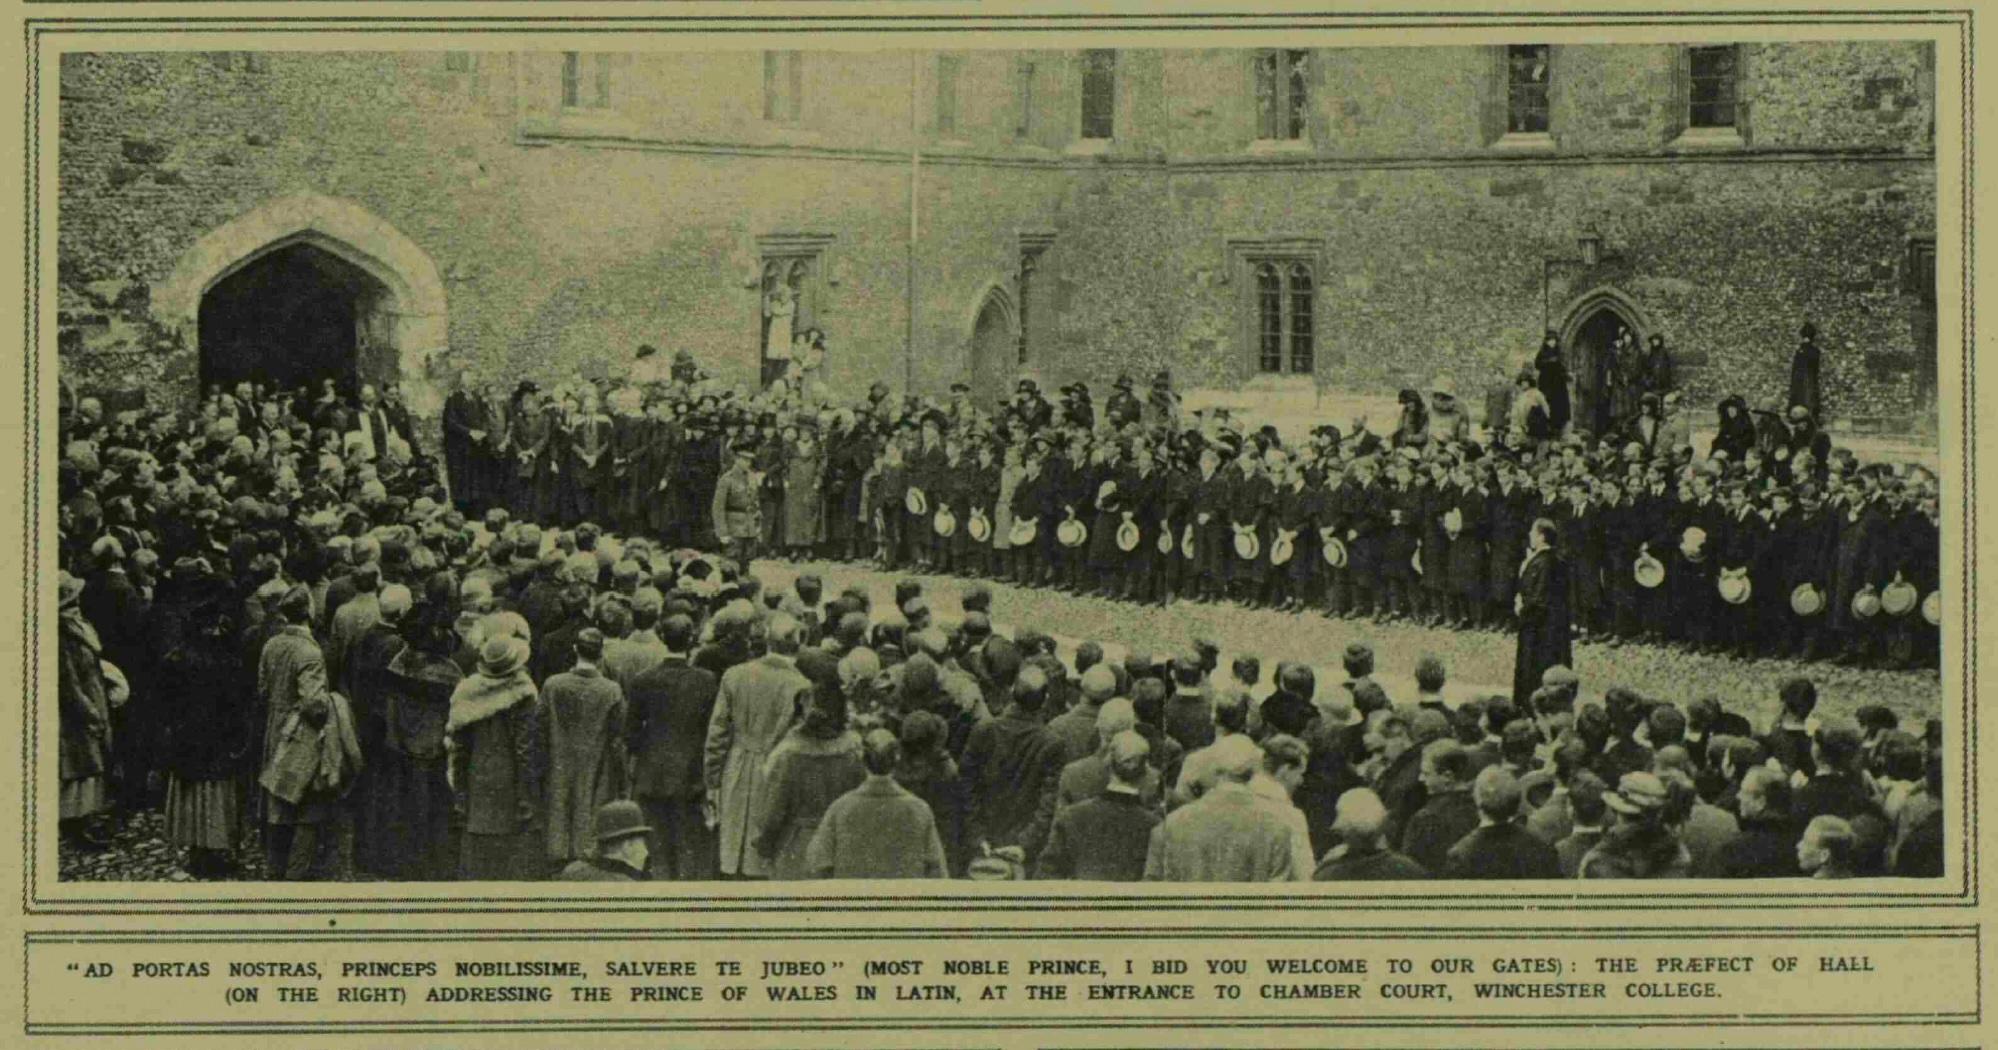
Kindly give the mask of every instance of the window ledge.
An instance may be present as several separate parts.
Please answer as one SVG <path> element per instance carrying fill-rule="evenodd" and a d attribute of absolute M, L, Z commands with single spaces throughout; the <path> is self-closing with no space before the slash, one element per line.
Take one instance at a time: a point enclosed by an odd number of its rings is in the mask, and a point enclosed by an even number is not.
<path fill-rule="evenodd" d="M 1247 147 L 1247 153 L 1254 155 L 1287 154 L 1310 154 L 1313 150 L 1313 145 L 1308 139 L 1255 139 Z"/>
<path fill-rule="evenodd" d="M 1669 148 L 1677 150 L 1717 150 L 1740 149 L 1746 145 L 1737 127 L 1715 127 L 1710 128 L 1688 128 L 1669 144 Z"/>
<path fill-rule="evenodd" d="M 1551 133 L 1510 132 L 1501 136 L 1491 144 L 1491 148 L 1497 151 L 1512 153 L 1552 153 L 1556 151 L 1557 144 Z"/>
<path fill-rule="evenodd" d="M 766 121 L 766 127 L 771 138 L 780 143 L 800 145 L 816 145 L 823 143 L 823 136 L 815 129 L 807 128 L 793 122 Z"/>
<path fill-rule="evenodd" d="M 1072 141 L 1062 150 L 1065 154 L 1075 156 L 1095 156 L 1106 155 L 1112 151 L 1114 139 L 1092 139 L 1084 138 Z"/>
<path fill-rule="evenodd" d="M 543 133 L 559 136 L 598 137 L 633 137 L 638 131 L 638 126 L 633 120 L 613 109 L 577 108 L 562 108 L 542 129 Z"/>

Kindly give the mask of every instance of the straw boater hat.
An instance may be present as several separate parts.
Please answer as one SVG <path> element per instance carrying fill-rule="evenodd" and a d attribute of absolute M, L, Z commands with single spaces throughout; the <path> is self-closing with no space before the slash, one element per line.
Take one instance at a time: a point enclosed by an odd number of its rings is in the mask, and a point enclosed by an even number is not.
<path fill-rule="evenodd" d="M 912 486 L 907 491 L 904 502 L 908 512 L 915 515 L 926 515 L 928 511 L 928 505 L 926 495 L 920 487 Z"/>
<path fill-rule="evenodd" d="M 1261 550 L 1260 538 L 1252 527 L 1242 526 L 1234 526 L 1233 547 L 1238 556 L 1244 560 L 1254 561 L 1259 557 Z"/>
<path fill-rule="evenodd" d="M 1347 561 L 1347 551 L 1342 541 L 1336 537 L 1325 538 L 1322 555 L 1327 564 L 1336 567 L 1343 567 Z"/>
<path fill-rule="evenodd" d="M 1139 528 L 1133 521 L 1126 519 L 1119 526 L 1116 532 L 1116 540 L 1118 548 L 1122 551 L 1127 553 L 1136 549 L 1142 537 Z"/>
<path fill-rule="evenodd" d="M 1071 548 L 1080 546 L 1087 541 L 1088 531 L 1085 525 L 1080 521 L 1074 518 L 1068 518 L 1060 523 L 1056 529 L 1056 538 L 1063 545 Z"/>
<path fill-rule="evenodd" d="M 1288 563 L 1294 555 L 1294 539 L 1289 532 L 1280 530 L 1277 537 L 1272 543 L 1270 558 L 1273 566 L 1282 566 Z"/>
<path fill-rule="evenodd" d="M 1195 549 L 1194 538 L 1194 526 L 1190 523 L 1185 526 L 1180 543 L 1182 555 L 1189 559 L 1193 558 Z"/>
<path fill-rule="evenodd" d="M 1174 547 L 1173 538 L 1169 530 L 1162 528 L 1157 541 L 1157 548 L 1160 554 L 1172 554 Z"/>
<path fill-rule="evenodd" d="M 1796 615 L 1808 617 L 1821 612 L 1824 606 L 1823 594 L 1811 583 L 1805 581 L 1792 590 L 1790 600 L 1791 608 Z"/>
<path fill-rule="evenodd" d="M 1634 564 L 1634 579 L 1641 586 L 1647 589 L 1654 589 L 1662 583 L 1665 577 L 1665 569 L 1660 561 L 1647 552 L 1639 555 Z"/>
<path fill-rule="evenodd" d="M 1020 547 L 1032 543 L 1037 533 L 1037 518 L 1016 518 L 1010 528 L 1008 535 L 1008 541 L 1011 546 Z"/>
<path fill-rule="evenodd" d="M 957 527 L 957 520 L 948 507 L 939 507 L 933 519 L 932 525 L 933 529 L 938 536 L 947 538 L 955 534 Z"/>
<path fill-rule="evenodd" d="M 1942 615 L 1942 605 L 1941 592 L 1937 590 L 1929 593 L 1922 603 L 1922 614 L 1925 620 L 1932 626 L 1940 626 Z"/>
<path fill-rule="evenodd" d="M 1882 610 L 1891 615 L 1900 616 L 1913 611 L 1920 602 L 1919 591 L 1911 584 L 1902 579 L 1897 579 L 1888 584 L 1882 589 L 1880 597 Z"/>
<path fill-rule="evenodd" d="M 1867 584 L 1858 591 L 1852 599 L 1851 610 L 1854 616 L 1861 619 L 1869 619 L 1880 612 L 1881 601 L 1873 585 Z"/>
<path fill-rule="evenodd" d="M 988 542 L 991 537 L 991 525 L 985 515 L 982 507 L 974 507 L 971 512 L 966 527 L 967 534 L 974 542 L 982 544 Z"/>

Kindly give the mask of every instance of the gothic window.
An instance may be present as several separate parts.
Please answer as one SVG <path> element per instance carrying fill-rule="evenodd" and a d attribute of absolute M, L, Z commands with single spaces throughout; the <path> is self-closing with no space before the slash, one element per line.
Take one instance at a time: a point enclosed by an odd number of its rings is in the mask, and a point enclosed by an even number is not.
<path fill-rule="evenodd" d="M 1116 62 L 1117 53 L 1113 50 L 1095 49 L 1083 52 L 1083 75 L 1082 79 L 1080 137 L 1084 139 L 1108 140 L 1114 137 Z"/>
<path fill-rule="evenodd" d="M 958 114 L 958 82 L 962 68 L 962 57 L 953 55 L 944 55 L 937 58 L 936 111 L 936 129 L 939 135 L 950 136 L 957 132 Z"/>
<path fill-rule="evenodd" d="M 1691 128 L 1735 128 L 1738 122 L 1737 110 L 1740 63 L 1739 47 L 1733 45 L 1692 47 L 1688 49 L 1688 99 L 1687 126 Z"/>
<path fill-rule="evenodd" d="M 1550 131 L 1549 106 L 1549 91 L 1551 68 L 1551 47 L 1544 44 L 1510 45 L 1506 48 L 1507 70 L 1506 96 L 1507 134 L 1544 134 Z"/>
<path fill-rule="evenodd" d="M 1030 139 L 1034 131 L 1033 115 L 1035 102 L 1034 91 L 1035 63 L 1021 59 L 1016 65 L 1014 70 L 1017 117 L 1014 135 L 1021 140 Z"/>
<path fill-rule="evenodd" d="M 563 59 L 562 98 L 564 107 L 570 109 L 607 109 L 611 103 L 611 55 L 599 53 L 564 52 Z"/>
<path fill-rule="evenodd" d="M 764 56 L 764 119 L 771 122 L 794 123 L 800 119 L 802 108 L 802 57 L 799 51 L 765 51 Z"/>
<path fill-rule="evenodd" d="M 1314 296 L 1315 286 L 1311 264 L 1302 260 L 1261 259 L 1250 260 L 1253 276 L 1257 370 L 1262 373 L 1310 375 L 1314 370 L 1315 358 Z"/>
<path fill-rule="evenodd" d="M 1264 50 L 1257 53 L 1255 63 L 1255 84 L 1258 112 L 1257 138 L 1264 140 L 1299 140 L 1304 138 L 1308 105 L 1307 76 L 1308 52 L 1303 50 Z"/>

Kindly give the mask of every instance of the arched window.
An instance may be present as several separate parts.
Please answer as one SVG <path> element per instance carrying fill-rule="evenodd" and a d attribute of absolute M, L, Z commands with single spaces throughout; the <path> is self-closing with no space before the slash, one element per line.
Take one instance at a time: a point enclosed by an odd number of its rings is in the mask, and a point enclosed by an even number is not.
<path fill-rule="evenodd" d="M 1284 344 L 1283 319 L 1284 297 L 1283 279 L 1277 264 L 1265 262 L 1256 266 L 1257 284 L 1259 367 L 1262 372 L 1284 372 Z"/>
<path fill-rule="evenodd" d="M 1309 374 L 1313 372 L 1314 356 L 1313 300 L 1314 286 L 1311 268 L 1304 262 L 1292 262 L 1288 273 L 1289 317 L 1288 334 L 1290 371 L 1295 374 Z"/>
<path fill-rule="evenodd" d="M 1247 260 L 1254 278 L 1253 294 L 1255 358 L 1259 373 L 1311 375 L 1315 367 L 1315 280 L 1312 262 L 1294 256 Z"/>

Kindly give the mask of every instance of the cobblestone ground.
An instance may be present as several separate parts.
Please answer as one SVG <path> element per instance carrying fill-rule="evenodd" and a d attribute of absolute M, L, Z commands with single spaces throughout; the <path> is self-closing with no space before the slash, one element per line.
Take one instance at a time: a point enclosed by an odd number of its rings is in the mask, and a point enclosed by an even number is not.
<path fill-rule="evenodd" d="M 1301 660 L 1316 666 L 1321 686 L 1341 680 L 1337 657 L 1350 641 L 1368 641 L 1377 653 L 1378 677 L 1393 699 L 1413 696 L 1412 666 L 1423 653 L 1435 653 L 1450 672 L 1449 699 L 1509 690 L 1515 641 L 1508 633 L 1427 628 L 1404 622 L 1383 624 L 1184 602 L 1163 609 L 994 583 L 993 618 L 1004 632 L 1012 625 L 1034 625 L 1058 637 L 1065 659 L 1079 640 L 1097 639 L 1118 659 L 1131 646 L 1162 655 L 1182 649 L 1195 635 L 1213 638 L 1227 656 L 1243 651 L 1259 654 L 1268 669 L 1278 660 Z M 1761 728 L 1776 715 L 1778 684 L 1792 675 L 1807 674 L 1818 683 L 1822 717 L 1848 717 L 1863 703 L 1885 703 L 1918 731 L 1922 720 L 1943 715 L 1941 678 L 1936 671 L 1890 671 L 1692 654 L 1657 646 L 1577 644 L 1576 661 L 1587 699 L 1611 685 L 1625 685 L 1650 698 L 1682 702 L 1713 694 Z M 59 849 L 60 878 L 66 881 L 196 881 L 182 868 L 183 854 L 166 843 L 163 815 L 149 811 L 115 821 L 111 846 L 101 851 L 82 851 L 66 843 Z M 830 597 L 849 586 L 865 586 L 880 609 L 892 602 L 894 583 L 909 576 L 842 563 L 758 562 L 754 569 L 767 586 L 786 587 L 802 571 L 819 574 Z M 960 616 L 958 601 L 969 580 L 918 575 L 941 620 Z M 236 879 L 261 879 L 263 864 L 256 848 L 238 850 Z"/>

